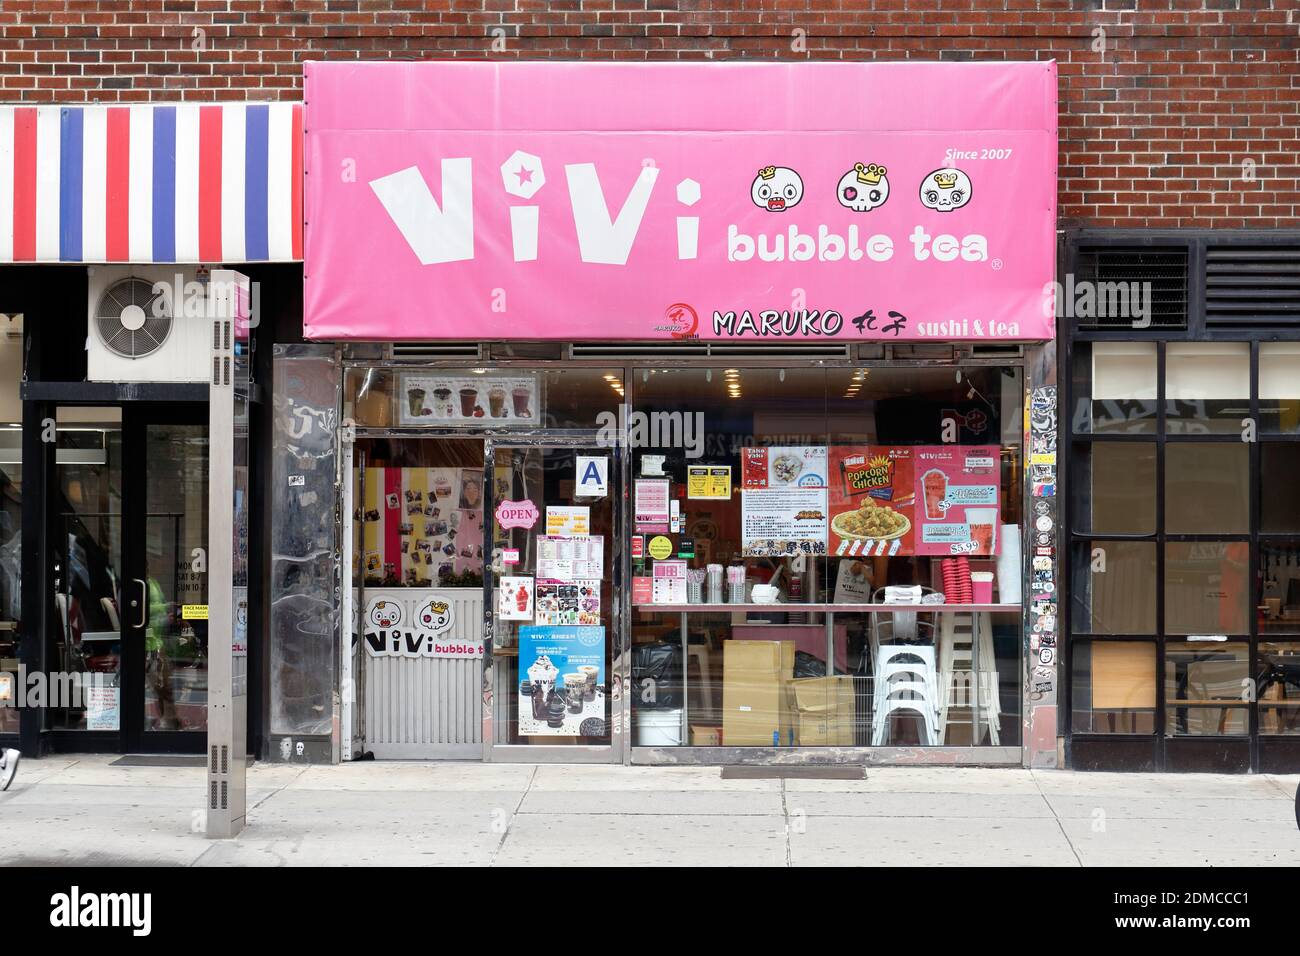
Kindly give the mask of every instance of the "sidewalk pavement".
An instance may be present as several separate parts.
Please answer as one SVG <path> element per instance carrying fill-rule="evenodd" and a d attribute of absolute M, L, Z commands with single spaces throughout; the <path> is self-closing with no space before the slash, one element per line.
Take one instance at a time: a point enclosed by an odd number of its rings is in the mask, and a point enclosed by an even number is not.
<path fill-rule="evenodd" d="M 1300 776 L 1111 774 L 968 768 L 867 768 L 865 779 L 723 779 L 719 768 L 373 762 L 329 766 L 259 763 L 249 768 L 249 825 L 237 839 L 211 842 L 202 835 L 203 768 L 112 766 L 113 757 L 84 756 L 23 760 L 14 786 L 0 797 L 0 865 L 516 865 L 563 857 L 576 840 L 596 851 L 590 862 L 619 865 L 880 865 L 1227 866 L 1300 865 L 1300 838 L 1293 803 Z"/>

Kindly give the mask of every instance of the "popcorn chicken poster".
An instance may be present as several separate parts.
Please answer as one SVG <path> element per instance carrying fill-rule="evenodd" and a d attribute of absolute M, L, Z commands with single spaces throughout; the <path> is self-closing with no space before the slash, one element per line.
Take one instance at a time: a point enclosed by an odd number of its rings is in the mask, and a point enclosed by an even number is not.
<path fill-rule="evenodd" d="M 830 553 L 839 556 L 885 556 L 913 554 L 915 489 L 912 448 L 878 445 L 830 446 Z"/>

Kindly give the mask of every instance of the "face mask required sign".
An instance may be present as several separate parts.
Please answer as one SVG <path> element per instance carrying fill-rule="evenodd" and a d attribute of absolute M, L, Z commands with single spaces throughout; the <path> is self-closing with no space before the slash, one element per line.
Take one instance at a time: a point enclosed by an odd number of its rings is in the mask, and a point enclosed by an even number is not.
<path fill-rule="evenodd" d="M 1057 141 L 1057 83 L 1055 63 L 629 64 L 579 63 L 327 63 L 305 64 L 305 334 L 311 339 L 712 340 L 982 341 L 1052 338 Z M 449 392 L 442 400 L 407 389 L 403 414 L 421 420 L 491 422 L 530 417 L 510 386 L 496 408 L 488 395 L 430 383 Z M 792 305 L 788 289 L 804 291 Z"/>

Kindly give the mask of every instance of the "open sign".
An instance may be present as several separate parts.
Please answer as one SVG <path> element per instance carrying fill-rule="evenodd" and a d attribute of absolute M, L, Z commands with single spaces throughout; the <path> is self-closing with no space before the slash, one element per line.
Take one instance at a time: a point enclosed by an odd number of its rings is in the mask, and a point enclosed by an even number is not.
<path fill-rule="evenodd" d="M 498 526 L 503 529 L 519 528 L 530 529 L 536 524 L 540 514 L 539 509 L 531 500 L 526 499 L 522 501 L 503 500 L 497 506 L 494 513 Z"/>

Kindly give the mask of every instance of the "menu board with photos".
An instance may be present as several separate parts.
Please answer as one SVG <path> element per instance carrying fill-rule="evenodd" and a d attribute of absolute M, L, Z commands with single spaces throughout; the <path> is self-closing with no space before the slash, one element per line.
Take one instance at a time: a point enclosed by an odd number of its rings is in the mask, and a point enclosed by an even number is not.
<path fill-rule="evenodd" d="M 402 374 L 398 422 L 403 425 L 481 426 L 511 424 L 536 424 L 539 420 L 538 380 L 535 374 L 463 374 L 420 371 Z"/>
<path fill-rule="evenodd" d="M 744 447 L 741 452 L 741 537 L 743 553 L 748 556 L 778 556 L 825 553 L 827 540 L 827 448 L 823 446 L 780 447 Z"/>
<path fill-rule="evenodd" d="M 836 445 L 830 447 L 831 470 L 829 540 L 830 553 L 840 556 L 888 556 L 913 554 L 915 490 L 913 476 L 912 448 L 875 445 Z"/>
<path fill-rule="evenodd" d="M 990 556 L 998 553 L 999 547 L 1001 462 L 999 445 L 954 445 L 950 446 L 922 446 L 915 449 L 916 513 L 919 529 L 916 539 L 916 553 L 922 555 L 953 555 Z"/>

